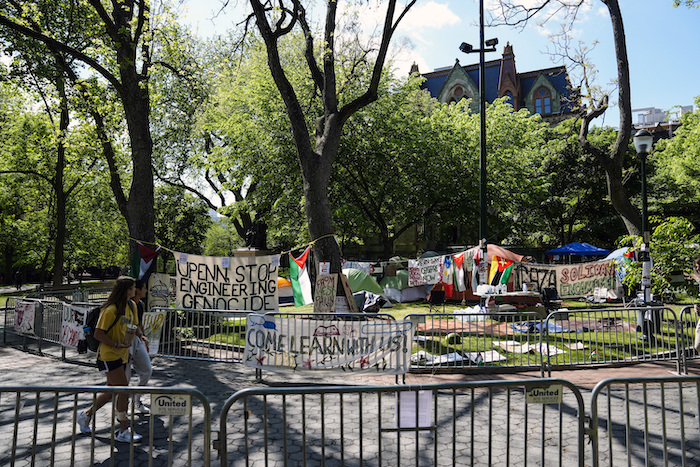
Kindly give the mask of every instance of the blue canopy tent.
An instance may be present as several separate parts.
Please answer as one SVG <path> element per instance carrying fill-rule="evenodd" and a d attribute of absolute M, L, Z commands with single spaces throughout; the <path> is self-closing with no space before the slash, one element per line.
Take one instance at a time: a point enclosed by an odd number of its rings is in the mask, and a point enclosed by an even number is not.
<path fill-rule="evenodd" d="M 582 243 L 574 242 L 548 251 L 544 254 L 551 255 L 601 255 L 607 255 L 611 252 L 606 249 L 597 247 L 587 243 Z"/>
<path fill-rule="evenodd" d="M 597 247 L 587 243 L 574 242 L 545 252 L 546 255 L 575 256 L 600 256 L 607 255 L 611 252 L 606 249 Z"/>

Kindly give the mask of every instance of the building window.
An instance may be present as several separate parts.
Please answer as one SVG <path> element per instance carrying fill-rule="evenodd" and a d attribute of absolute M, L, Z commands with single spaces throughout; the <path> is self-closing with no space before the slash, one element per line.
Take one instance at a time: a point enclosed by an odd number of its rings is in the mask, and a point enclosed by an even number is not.
<path fill-rule="evenodd" d="M 507 98 L 506 102 L 507 102 L 514 106 L 514 101 L 512 93 L 509 91 L 507 91 L 503 96 Z"/>
<path fill-rule="evenodd" d="M 548 89 L 544 87 L 540 87 L 537 91 L 535 95 L 535 113 L 543 115 L 551 114 L 551 94 Z"/>

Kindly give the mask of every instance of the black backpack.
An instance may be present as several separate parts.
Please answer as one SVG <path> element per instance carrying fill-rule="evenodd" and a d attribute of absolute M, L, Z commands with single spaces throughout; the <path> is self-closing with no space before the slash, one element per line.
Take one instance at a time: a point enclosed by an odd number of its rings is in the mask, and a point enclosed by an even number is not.
<path fill-rule="evenodd" d="M 87 347 L 91 351 L 96 353 L 101 342 L 94 338 L 94 334 L 101 310 L 99 306 L 90 310 L 87 315 L 83 331 Z M 116 323 L 120 316 L 116 316 L 114 321 L 106 332 L 109 332 Z"/>

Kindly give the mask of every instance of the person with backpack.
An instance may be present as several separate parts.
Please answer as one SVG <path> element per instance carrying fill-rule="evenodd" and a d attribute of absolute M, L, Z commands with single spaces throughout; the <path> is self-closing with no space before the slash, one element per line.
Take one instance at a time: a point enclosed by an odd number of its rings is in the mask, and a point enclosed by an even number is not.
<path fill-rule="evenodd" d="M 107 386 L 128 386 L 128 381 L 125 369 L 128 361 L 131 342 L 127 342 L 129 325 L 139 325 L 138 317 L 136 308 L 131 299 L 136 295 L 135 278 L 121 275 L 116 281 L 108 300 L 101 306 L 100 315 L 94 333 L 94 338 L 101 342 L 97 351 L 97 366 L 100 372 L 106 374 Z M 120 427 L 116 437 L 119 442 L 141 441 L 142 436 L 133 432 L 129 426 L 129 420 L 127 416 L 128 396 L 124 393 L 119 393 L 116 398 L 116 407 L 117 417 Z M 91 421 L 95 413 L 113 397 L 110 393 L 103 393 L 98 395 L 93 405 L 78 414 L 77 422 L 82 433 L 92 433 Z M 141 331 L 136 327 L 135 333 L 136 337 L 140 337 Z"/>
<path fill-rule="evenodd" d="M 148 349 L 148 339 L 144 336 L 143 319 L 145 308 L 143 300 L 147 294 L 147 288 L 144 281 L 139 279 L 135 280 L 136 292 L 134 299 L 136 303 L 138 316 L 138 325 L 141 337 L 133 339 L 130 351 L 130 360 L 126 370 L 128 380 L 131 376 L 131 368 L 133 368 L 135 373 L 139 376 L 139 381 L 138 386 L 146 386 L 152 374 L 152 367 Z M 149 414 L 150 410 L 148 406 L 141 401 L 141 394 L 134 395 L 134 405 L 133 410 L 145 414 Z"/>

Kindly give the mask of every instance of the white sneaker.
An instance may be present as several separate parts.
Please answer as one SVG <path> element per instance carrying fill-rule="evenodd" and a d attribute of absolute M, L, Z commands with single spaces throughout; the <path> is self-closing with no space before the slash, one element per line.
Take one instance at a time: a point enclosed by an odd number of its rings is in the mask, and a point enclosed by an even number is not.
<path fill-rule="evenodd" d="M 90 426 L 91 417 L 89 417 L 84 411 L 80 411 L 77 416 L 77 423 L 79 427 L 81 432 L 85 434 L 90 434 L 92 430 Z"/>
<path fill-rule="evenodd" d="M 138 401 L 136 404 L 135 411 L 137 411 L 142 414 L 149 414 L 150 412 L 150 408 L 142 402 Z"/>
<path fill-rule="evenodd" d="M 130 443 L 131 441 L 136 442 L 140 441 L 143 437 L 136 433 L 131 432 L 130 428 L 128 428 L 122 432 L 119 432 L 116 437 L 116 440 L 120 442 Z"/>

